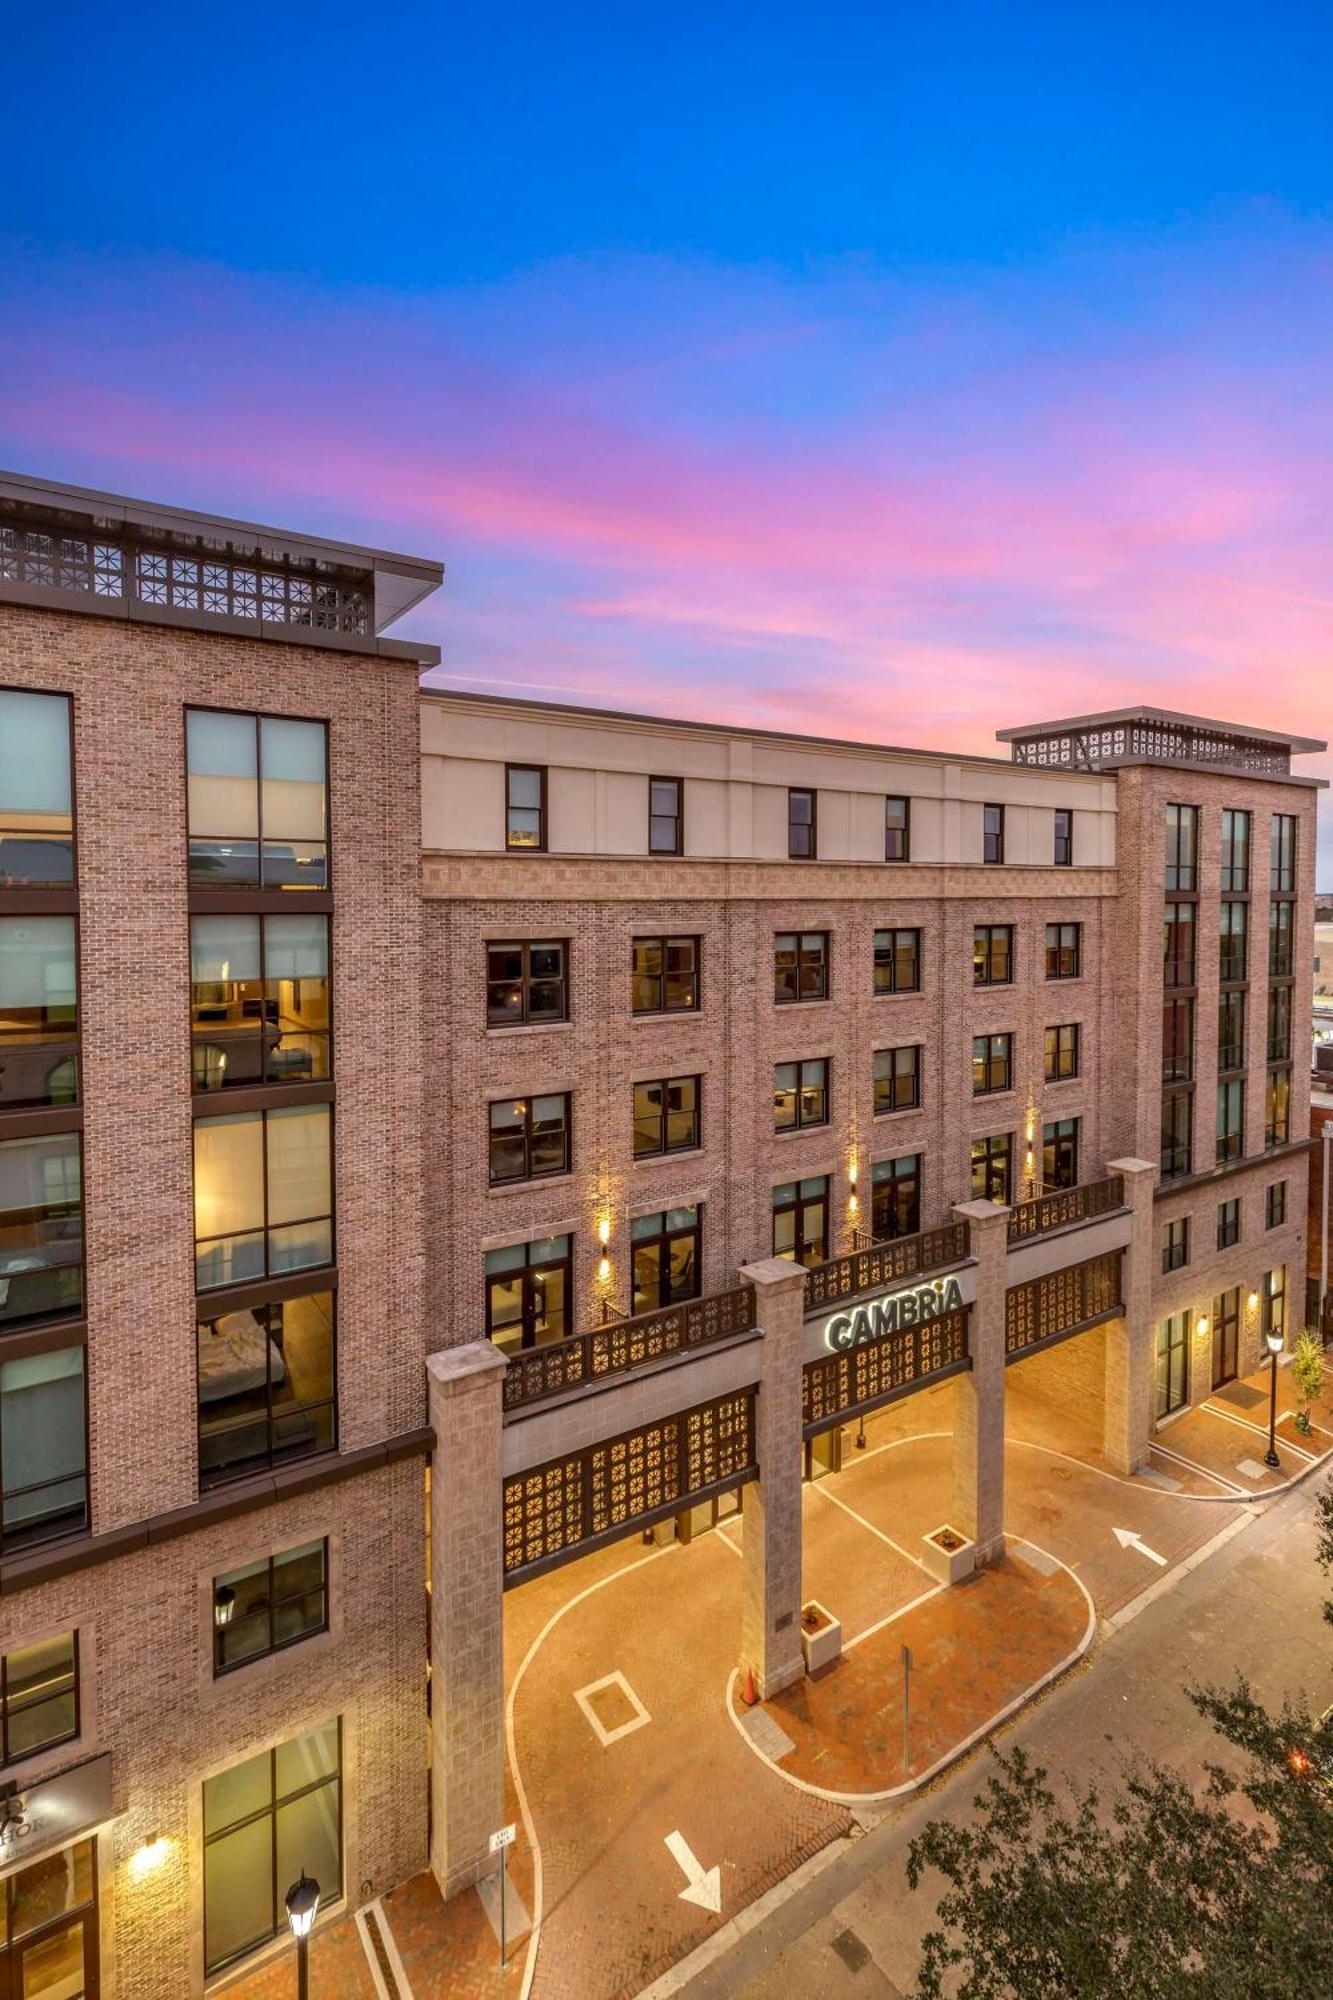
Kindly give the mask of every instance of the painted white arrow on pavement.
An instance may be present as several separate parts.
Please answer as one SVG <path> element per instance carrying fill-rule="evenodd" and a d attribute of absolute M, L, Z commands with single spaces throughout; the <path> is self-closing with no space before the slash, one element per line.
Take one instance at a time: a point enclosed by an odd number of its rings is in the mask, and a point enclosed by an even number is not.
<path fill-rule="evenodd" d="M 1130 1531 L 1117 1527 L 1112 1531 L 1122 1548 L 1133 1547 L 1158 1566 L 1166 1567 L 1168 1559 L 1145 1543 L 1136 1531 Z"/>
<path fill-rule="evenodd" d="M 674 1829 L 665 1839 L 665 1845 L 687 1879 L 687 1886 L 679 1892 L 680 1899 L 690 1901 L 705 1909 L 721 1914 L 720 1866 L 716 1865 L 705 1871 L 680 1832 Z"/>

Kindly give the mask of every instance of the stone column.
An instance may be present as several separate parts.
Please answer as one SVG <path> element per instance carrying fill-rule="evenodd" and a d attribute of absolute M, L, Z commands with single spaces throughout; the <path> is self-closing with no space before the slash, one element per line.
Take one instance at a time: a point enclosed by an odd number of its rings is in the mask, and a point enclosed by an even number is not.
<path fill-rule="evenodd" d="M 432 1869 L 444 1897 L 490 1873 L 496 1864 L 488 1849 L 489 1835 L 504 1824 L 502 1461 L 502 1383 L 507 1362 L 488 1341 L 448 1348 L 427 1358 L 430 1419 L 436 1436 L 431 1472 L 431 1553 Z"/>
<path fill-rule="evenodd" d="M 767 1699 L 801 1678 L 805 1669 L 800 1643 L 802 1591 L 802 1540 L 804 1269 L 776 1256 L 743 1268 L 741 1275 L 757 1292 L 757 1322 L 763 1330 L 760 1377 L 755 1412 L 758 1478 L 745 1489 L 743 1521 L 744 1587 L 741 1666 L 753 1668 L 759 1696 Z"/>
<path fill-rule="evenodd" d="M 1104 1424 L 1103 1451 L 1109 1467 L 1122 1474 L 1131 1474 L 1148 1460 L 1152 1420 L 1153 1339 L 1152 1302 L 1153 1277 L 1159 1254 L 1153 1199 L 1156 1170 L 1151 1163 L 1133 1157 L 1108 1161 L 1108 1173 L 1124 1176 L 1126 1205 L 1131 1209 L 1130 1241 L 1123 1254 L 1123 1317 L 1105 1324 Z"/>
<path fill-rule="evenodd" d="M 971 1309 L 969 1331 L 970 1370 L 954 1378 L 953 1526 L 974 1540 L 978 1565 L 992 1561 L 1004 1552 L 1004 1478 L 1005 1344 L 1008 1208 L 987 1201 L 973 1200 L 955 1205 L 952 1213 L 969 1224 L 972 1253 L 977 1262 L 976 1299 Z"/>

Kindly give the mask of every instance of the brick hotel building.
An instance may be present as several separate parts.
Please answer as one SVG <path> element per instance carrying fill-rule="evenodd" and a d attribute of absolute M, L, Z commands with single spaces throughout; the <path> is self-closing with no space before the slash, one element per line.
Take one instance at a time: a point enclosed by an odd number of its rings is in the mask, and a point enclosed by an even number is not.
<path fill-rule="evenodd" d="M 447 1894 L 477 1879 L 502 1816 L 503 1592 L 621 1535 L 692 1536 L 743 1504 L 737 1652 L 769 1693 L 800 1674 L 801 1481 L 836 1471 L 847 1424 L 928 1384 L 951 1384 L 954 1526 L 984 1562 L 1002 1541 L 1005 1384 L 1098 1416 L 1105 1464 L 1134 1471 L 1159 1426 L 1258 1362 L 1265 1332 L 1302 1324 L 1310 1079 L 1292 1009 L 1312 938 L 1316 783 L 1291 767 L 1316 741 L 1142 709 L 1007 730 L 997 759 L 885 748 L 418 689 L 435 650 L 381 635 L 441 581 L 434 563 L 11 476 L 0 478 L 0 1977 L 0 1992 L 154 1996 L 212 1989 L 283 1947 L 283 1892 L 304 1866 L 345 1911 L 430 1863 Z"/>

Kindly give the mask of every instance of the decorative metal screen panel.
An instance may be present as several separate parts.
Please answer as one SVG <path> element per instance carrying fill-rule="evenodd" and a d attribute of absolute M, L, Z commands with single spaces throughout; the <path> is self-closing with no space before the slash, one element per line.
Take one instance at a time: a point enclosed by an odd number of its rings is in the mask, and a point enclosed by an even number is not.
<path fill-rule="evenodd" d="M 1007 1241 L 1013 1244 L 1115 1211 L 1123 1206 L 1123 1177 L 1117 1175 L 1101 1180 L 1040 1196 L 1018 1204 L 1010 1212 L 1007 1227 Z"/>
<path fill-rule="evenodd" d="M 1027 737 L 1011 743 L 1014 763 L 1052 768 L 1088 769 L 1133 758 L 1146 758 L 1271 774 L 1287 774 L 1290 770 L 1290 746 L 1184 724 L 1166 724 L 1147 719 L 1127 720 L 1099 728 L 1060 735 Z"/>
<path fill-rule="evenodd" d="M 715 1488 L 747 1479 L 755 1472 L 753 1412 L 754 1390 L 746 1388 L 505 1480 L 503 1491 L 504 1578 L 510 1584 L 535 1567 L 549 1567 L 584 1544 L 625 1534 Z"/>
<path fill-rule="evenodd" d="M 807 1270 L 805 1281 L 805 1313 L 808 1318 L 842 1300 L 864 1292 L 890 1288 L 894 1283 L 962 1261 L 969 1255 L 970 1242 L 967 1221 L 959 1220 L 933 1230 L 873 1245 Z"/>
<path fill-rule="evenodd" d="M 1114 1251 L 1008 1289 L 1006 1296 L 1006 1353 L 1010 1358 L 1035 1344 L 1072 1331 L 1122 1308 L 1121 1251 Z"/>
<path fill-rule="evenodd" d="M 569 1390 L 642 1367 L 668 1356 L 691 1351 L 737 1333 L 752 1331 L 756 1323 L 756 1293 L 747 1285 L 600 1327 L 511 1357 L 504 1384 L 504 1406 L 506 1411 L 529 1406 Z"/>
<path fill-rule="evenodd" d="M 967 1358 L 967 1308 L 804 1365 L 803 1376 L 803 1421 L 806 1429 L 825 1427 L 861 1406 L 876 1402 L 907 1388 L 919 1386 Z"/>

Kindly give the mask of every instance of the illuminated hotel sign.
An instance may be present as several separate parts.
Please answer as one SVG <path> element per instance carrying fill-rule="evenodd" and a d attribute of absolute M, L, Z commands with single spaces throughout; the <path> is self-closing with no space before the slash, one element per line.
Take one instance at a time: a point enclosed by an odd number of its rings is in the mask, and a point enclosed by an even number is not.
<path fill-rule="evenodd" d="M 22 1789 L 11 1783 L 0 1794 L 0 1873 L 55 1845 L 63 1845 L 77 1834 L 109 1818 L 112 1810 L 111 1754 L 105 1753 L 57 1776 Z"/>
<path fill-rule="evenodd" d="M 950 1277 L 860 1302 L 826 1318 L 821 1330 L 823 1345 L 833 1352 L 843 1352 L 919 1325 L 924 1325 L 964 1306 L 963 1290 L 957 1277 Z"/>

